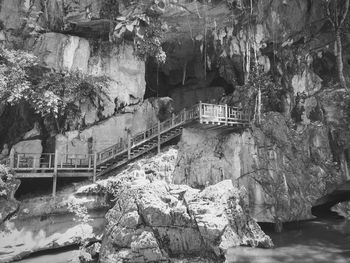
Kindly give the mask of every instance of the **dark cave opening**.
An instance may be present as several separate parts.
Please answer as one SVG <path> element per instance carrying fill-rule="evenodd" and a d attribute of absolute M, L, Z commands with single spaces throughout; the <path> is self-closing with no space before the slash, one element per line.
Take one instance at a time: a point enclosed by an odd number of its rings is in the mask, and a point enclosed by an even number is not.
<path fill-rule="evenodd" d="M 218 68 L 214 68 L 210 70 L 206 70 L 206 74 L 198 73 L 196 68 L 195 61 L 188 62 L 185 74 L 182 69 L 175 68 L 168 71 L 164 67 L 160 66 L 151 58 L 146 61 L 145 77 L 146 83 L 146 87 L 144 99 L 163 97 L 169 97 L 173 99 L 174 107 L 175 111 L 179 111 L 186 107 L 189 107 L 199 102 L 199 101 L 206 102 L 214 101 L 218 102 L 223 96 L 234 93 L 234 85 L 221 76 Z M 186 62 L 177 61 L 181 64 Z"/>
<path fill-rule="evenodd" d="M 53 178 L 21 178 L 21 183 L 15 194 L 15 198 L 18 200 L 21 200 L 32 197 L 36 197 L 44 195 L 50 195 L 52 192 L 53 182 Z M 57 178 L 57 191 L 62 190 L 64 187 L 86 180 L 86 178 L 82 177 L 76 177 L 72 178 Z"/>

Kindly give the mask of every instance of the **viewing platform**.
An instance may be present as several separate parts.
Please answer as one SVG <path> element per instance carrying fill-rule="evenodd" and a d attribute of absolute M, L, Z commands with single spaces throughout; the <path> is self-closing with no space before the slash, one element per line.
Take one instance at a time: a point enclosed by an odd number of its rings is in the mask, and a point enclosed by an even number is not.
<path fill-rule="evenodd" d="M 16 153 L 7 160 L 7 164 L 15 171 L 15 178 L 53 178 L 53 194 L 55 196 L 57 180 L 58 177 L 90 177 L 95 181 L 97 177 L 105 174 L 133 160 L 146 153 L 156 149 L 160 152 L 161 145 L 181 135 L 183 127 L 188 126 L 198 126 L 204 129 L 236 129 L 248 126 L 250 122 L 250 113 L 232 106 L 201 103 L 180 111 L 177 115 L 173 114 L 172 117 L 162 122 L 159 122 L 150 128 L 133 136 L 129 136 L 125 142 L 121 140 L 115 144 L 101 151 L 89 154 L 79 154 L 61 153 L 57 152 L 53 153 L 32 154 L 26 153 Z"/>

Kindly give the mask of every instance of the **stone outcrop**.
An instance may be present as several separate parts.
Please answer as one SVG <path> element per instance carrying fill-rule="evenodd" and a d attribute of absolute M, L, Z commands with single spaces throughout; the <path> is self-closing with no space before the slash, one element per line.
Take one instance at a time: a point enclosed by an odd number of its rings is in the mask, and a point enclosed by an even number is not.
<path fill-rule="evenodd" d="M 152 183 L 133 179 L 128 183 L 117 189 L 118 195 L 115 206 L 106 214 L 108 223 L 102 243 L 100 262 L 167 262 L 172 257 L 176 257 L 181 254 L 191 256 L 209 256 L 221 259 L 228 248 L 243 245 L 267 247 L 272 247 L 272 240 L 263 233 L 255 221 L 247 214 L 242 206 L 242 201 L 239 190 L 232 186 L 232 182 L 228 180 L 207 188 L 202 191 L 193 189 L 187 186 L 170 185 L 157 180 Z"/>
<path fill-rule="evenodd" d="M 122 49 L 112 45 L 92 47 L 93 43 L 90 43 L 87 39 L 76 36 L 70 36 L 58 33 L 43 33 L 36 42 L 33 48 L 34 54 L 38 56 L 44 66 L 60 71 L 73 71 L 78 70 L 86 74 L 91 74 L 97 76 L 105 76 L 109 78 L 109 83 L 107 93 L 109 99 L 106 98 L 105 105 L 103 112 L 103 116 L 109 116 L 113 114 L 116 107 L 118 108 L 121 104 L 125 105 L 134 104 L 142 100 L 144 95 L 146 83 L 144 78 L 145 72 L 145 66 L 143 62 L 136 58 L 133 54 L 133 47 L 129 45 L 125 45 Z M 86 112 L 86 123 L 91 124 L 98 120 L 97 116 L 97 112 L 94 113 Z M 93 48 L 97 49 L 97 52 L 93 52 Z"/>
<path fill-rule="evenodd" d="M 141 104 L 127 108 L 128 112 L 117 114 L 97 124 L 83 130 L 66 132 L 65 135 L 56 135 L 56 149 L 61 153 L 83 154 L 87 154 L 100 151 L 121 141 L 127 145 L 127 134 L 129 130 L 132 136 L 149 128 L 157 123 L 158 119 L 158 114 L 159 108 L 154 106 L 152 103 L 147 100 Z"/>
<path fill-rule="evenodd" d="M 10 159 L 11 161 L 15 160 L 13 158 L 16 153 L 26 154 L 26 158 L 29 158 L 29 163 L 31 167 L 40 167 L 40 158 L 43 151 L 42 141 L 39 139 L 34 139 L 36 140 L 31 140 L 21 141 L 16 144 L 12 146 L 10 153 Z M 11 167 L 14 167 L 13 164 L 11 164 Z"/>
<path fill-rule="evenodd" d="M 297 132 L 288 125 L 282 115 L 275 113 L 270 113 L 265 116 L 260 127 L 253 127 L 240 133 L 220 134 L 220 132 L 191 129 L 185 129 L 179 146 L 178 164 L 175 169 L 174 176 L 174 182 L 178 184 L 187 184 L 194 187 L 202 187 L 219 182 L 224 179 L 232 179 L 235 185 L 244 185 L 248 192 L 251 216 L 261 222 L 272 222 L 281 221 L 286 222 L 313 218 L 311 208 L 317 199 L 327 194 L 333 188 L 347 179 L 338 172 L 332 161 L 332 154 L 329 139 L 329 129 L 324 125 L 317 123 L 306 125 L 304 129 Z"/>

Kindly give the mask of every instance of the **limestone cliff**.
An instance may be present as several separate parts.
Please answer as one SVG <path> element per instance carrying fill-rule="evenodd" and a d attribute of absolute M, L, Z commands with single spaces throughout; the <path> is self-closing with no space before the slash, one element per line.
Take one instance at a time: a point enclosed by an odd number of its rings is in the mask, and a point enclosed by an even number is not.
<path fill-rule="evenodd" d="M 252 216 L 261 222 L 272 222 L 281 221 L 286 222 L 313 218 L 311 210 L 317 199 L 322 197 L 346 180 L 345 174 L 342 175 L 337 166 L 332 160 L 331 148 L 329 144 L 329 128 L 321 123 L 308 125 L 303 130 L 297 131 L 286 122 L 283 116 L 275 113 L 271 113 L 266 115 L 260 127 L 253 126 L 252 128 L 241 133 L 224 134 L 217 132 L 194 129 L 185 129 L 179 145 L 180 151 L 174 173 L 174 182 L 201 188 L 209 184 L 214 184 L 222 180 L 231 179 L 237 186 L 245 186 L 249 194 L 250 209 Z"/>

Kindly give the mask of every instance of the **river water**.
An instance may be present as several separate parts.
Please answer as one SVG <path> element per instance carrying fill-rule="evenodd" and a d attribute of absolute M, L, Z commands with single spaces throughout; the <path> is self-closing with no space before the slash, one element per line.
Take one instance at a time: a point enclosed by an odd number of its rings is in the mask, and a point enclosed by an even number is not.
<path fill-rule="evenodd" d="M 275 245 L 274 249 L 265 249 L 242 247 L 230 249 L 227 254 L 227 262 L 230 263 L 315 263 L 350 263 L 350 221 L 343 219 L 337 219 L 325 220 L 320 220 L 307 221 L 297 224 L 289 224 L 285 226 L 282 233 L 275 233 L 270 229 L 264 229 L 265 232 L 270 235 Z"/>
<path fill-rule="evenodd" d="M 321 220 L 307 221 L 297 224 L 289 224 L 285 225 L 282 233 L 275 233 L 272 229 L 264 228 L 265 232 L 270 235 L 275 245 L 274 249 L 261 249 L 257 248 L 241 247 L 229 250 L 227 254 L 227 263 L 350 263 L 350 221 L 343 219 L 333 219 L 331 220 Z M 56 254 L 42 255 L 32 258 L 19 261 L 23 263 L 60 263 L 77 262 L 78 251 L 74 250 Z"/>

